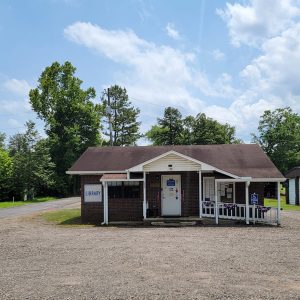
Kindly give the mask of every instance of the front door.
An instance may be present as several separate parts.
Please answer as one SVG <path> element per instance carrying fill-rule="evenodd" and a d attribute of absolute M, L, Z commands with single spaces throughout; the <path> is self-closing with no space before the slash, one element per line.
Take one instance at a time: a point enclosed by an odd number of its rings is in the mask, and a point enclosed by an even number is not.
<path fill-rule="evenodd" d="M 162 175 L 162 213 L 163 216 L 180 216 L 181 214 L 181 176 L 179 175 Z"/>

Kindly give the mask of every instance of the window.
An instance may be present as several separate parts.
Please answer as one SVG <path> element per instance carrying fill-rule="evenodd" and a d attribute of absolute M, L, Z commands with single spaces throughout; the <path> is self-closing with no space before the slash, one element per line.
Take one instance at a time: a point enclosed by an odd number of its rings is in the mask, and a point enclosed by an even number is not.
<path fill-rule="evenodd" d="M 140 183 L 137 181 L 126 181 L 124 182 L 118 181 L 114 182 L 108 182 L 108 197 L 111 198 L 140 198 Z"/>
<path fill-rule="evenodd" d="M 122 198 L 122 182 L 108 182 L 108 197 L 111 198 Z"/>
<path fill-rule="evenodd" d="M 124 198 L 139 198 L 140 196 L 140 183 L 135 181 L 131 181 L 133 182 L 124 182 Z"/>

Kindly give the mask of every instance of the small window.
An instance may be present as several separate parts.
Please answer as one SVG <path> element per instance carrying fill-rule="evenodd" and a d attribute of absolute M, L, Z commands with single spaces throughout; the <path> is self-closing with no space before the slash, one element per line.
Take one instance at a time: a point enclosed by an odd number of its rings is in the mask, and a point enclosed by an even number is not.
<path fill-rule="evenodd" d="M 133 182 L 124 182 L 124 198 L 139 198 L 140 196 L 140 183 L 136 181 L 131 181 Z"/>
<path fill-rule="evenodd" d="M 108 197 L 111 198 L 122 198 L 122 182 L 108 182 Z"/>

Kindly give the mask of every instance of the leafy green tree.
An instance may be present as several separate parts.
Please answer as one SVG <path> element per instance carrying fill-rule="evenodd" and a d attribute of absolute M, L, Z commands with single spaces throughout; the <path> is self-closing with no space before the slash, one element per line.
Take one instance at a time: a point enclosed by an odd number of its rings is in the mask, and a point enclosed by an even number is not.
<path fill-rule="evenodd" d="M 266 110 L 260 118 L 258 129 L 258 135 L 252 134 L 254 142 L 258 143 L 273 162 L 278 167 L 280 171 L 284 173 L 289 169 L 300 164 L 300 116 L 296 113 L 294 113 L 290 107 L 275 109 L 274 111 Z"/>
<path fill-rule="evenodd" d="M 146 134 L 146 137 L 155 145 L 173 145 L 212 144 L 225 144 L 240 143 L 243 142 L 235 137 L 235 128 L 227 124 L 222 124 L 208 117 L 203 113 L 198 114 L 196 117 L 188 116 L 183 119 L 181 113 L 175 108 L 169 107 L 165 109 L 164 119 L 158 119 L 158 124 L 154 125 Z"/>
<path fill-rule="evenodd" d="M 126 89 L 116 85 L 109 87 L 110 105 L 110 109 L 108 106 L 108 90 L 104 90 L 102 101 L 103 122 L 106 126 L 106 130 L 104 133 L 105 135 L 110 136 L 109 129 L 109 114 L 111 114 L 112 126 L 112 135 L 113 145 L 115 146 L 134 145 L 141 136 L 139 130 L 140 122 L 137 121 L 140 111 L 138 108 L 133 107 L 131 103 L 128 98 L 128 95 Z"/>
<path fill-rule="evenodd" d="M 158 118 L 157 121 L 158 124 L 153 126 L 147 133 L 146 131 L 146 136 L 149 140 L 153 142 L 154 145 L 178 145 L 182 144 L 182 140 L 183 126 L 182 116 L 178 109 L 171 107 L 167 107 L 164 112 L 163 118 Z"/>
<path fill-rule="evenodd" d="M 56 187 L 58 192 L 62 194 L 70 194 L 74 180 L 70 176 L 65 173 L 79 156 L 90 146 L 99 145 L 101 142 L 99 130 L 100 130 L 100 105 L 95 105 L 92 100 L 96 97 L 95 89 L 91 88 L 84 90 L 81 87 L 82 81 L 78 78 L 74 76 L 76 69 L 69 61 L 62 64 L 55 62 L 45 69 L 40 76 L 37 88 L 31 90 L 29 94 L 32 108 L 45 123 L 45 130 L 48 136 L 48 143 L 52 160 L 55 164 L 56 178 Z"/>
<path fill-rule="evenodd" d="M 206 116 L 204 113 L 199 113 L 196 117 L 193 123 L 192 128 L 192 144 L 228 144 L 241 143 L 241 141 L 235 137 L 235 128 L 226 123 L 227 124 L 222 124 L 215 120 Z"/>
<path fill-rule="evenodd" d="M 1 200 L 5 199 L 10 191 L 11 187 L 11 178 L 13 169 L 13 165 L 12 160 L 7 151 L 1 147 L 0 148 L 0 200 Z"/>
<path fill-rule="evenodd" d="M 34 122 L 30 121 L 26 123 L 27 130 L 24 134 L 20 133 L 16 134 L 10 138 L 9 145 L 9 151 L 13 161 L 12 177 L 13 187 L 13 195 L 18 199 L 23 199 L 25 195 L 31 198 L 35 195 L 42 194 L 46 190 L 53 189 L 54 185 L 54 164 L 51 160 L 49 149 L 47 146 L 47 141 L 42 139 L 35 128 Z"/>
<path fill-rule="evenodd" d="M 5 141 L 6 137 L 5 133 L 1 133 L 0 131 L 0 148 L 4 149 L 5 147 Z"/>

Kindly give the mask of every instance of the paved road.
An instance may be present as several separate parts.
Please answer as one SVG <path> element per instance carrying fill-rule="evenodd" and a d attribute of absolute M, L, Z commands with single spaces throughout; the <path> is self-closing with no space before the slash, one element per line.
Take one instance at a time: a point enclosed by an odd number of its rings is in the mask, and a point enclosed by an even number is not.
<path fill-rule="evenodd" d="M 66 198 L 53 201 L 38 203 L 27 204 L 23 206 L 15 207 L 0 209 L 0 219 L 7 218 L 22 216 L 45 210 L 51 210 L 55 209 L 68 208 L 79 207 L 80 205 L 80 197 L 69 197 L 71 198 Z"/>

